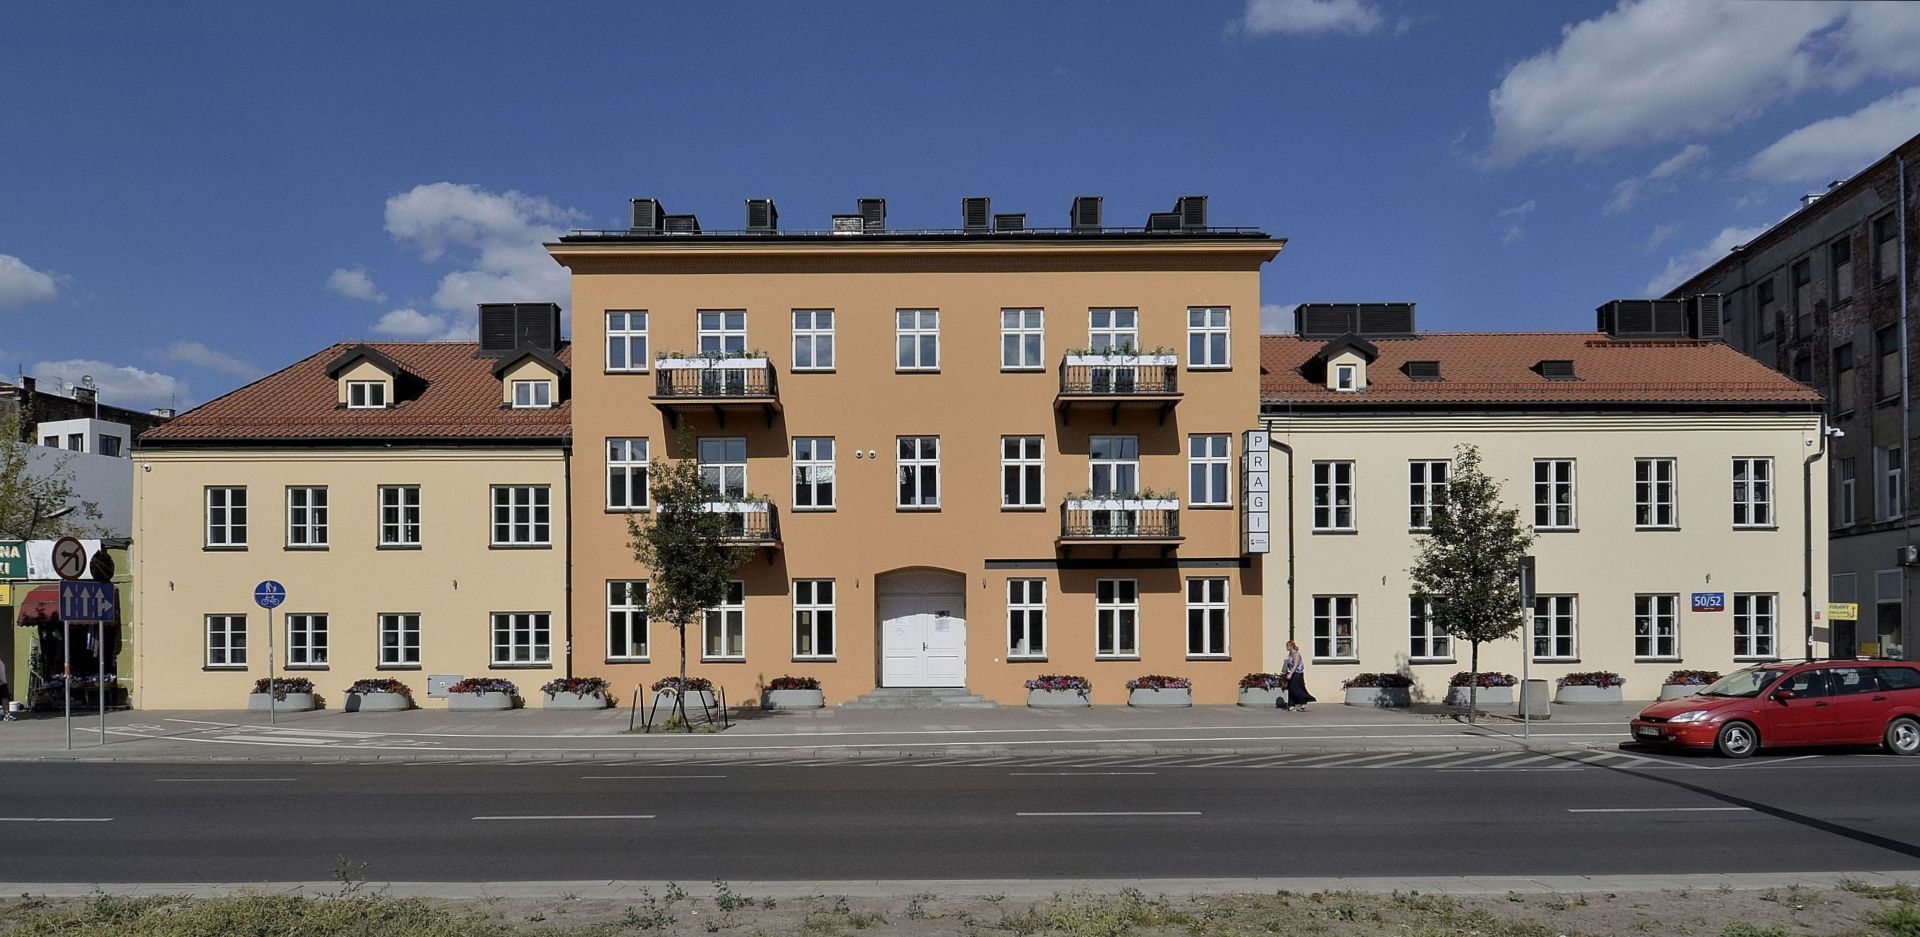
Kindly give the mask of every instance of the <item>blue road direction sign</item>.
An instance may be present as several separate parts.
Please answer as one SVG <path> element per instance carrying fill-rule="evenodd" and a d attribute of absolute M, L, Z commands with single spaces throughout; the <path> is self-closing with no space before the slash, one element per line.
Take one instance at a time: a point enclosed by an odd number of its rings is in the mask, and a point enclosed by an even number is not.
<path fill-rule="evenodd" d="M 60 618 L 66 623 L 117 622 L 117 603 L 114 585 L 109 582 L 70 580 L 59 583 Z"/>
<path fill-rule="evenodd" d="M 264 609 L 272 610 L 284 603 L 287 593 L 285 587 L 279 582 L 272 580 L 266 580 L 258 584 L 255 589 L 253 595 L 257 604 Z"/>

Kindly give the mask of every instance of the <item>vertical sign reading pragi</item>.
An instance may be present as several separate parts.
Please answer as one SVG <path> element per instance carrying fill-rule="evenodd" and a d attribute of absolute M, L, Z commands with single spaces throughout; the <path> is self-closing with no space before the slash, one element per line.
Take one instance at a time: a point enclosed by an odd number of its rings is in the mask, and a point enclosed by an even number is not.
<path fill-rule="evenodd" d="M 1243 554 L 1265 554 L 1270 552 L 1271 455 L 1269 432 L 1256 430 L 1243 432 L 1242 447 L 1241 525 Z"/>

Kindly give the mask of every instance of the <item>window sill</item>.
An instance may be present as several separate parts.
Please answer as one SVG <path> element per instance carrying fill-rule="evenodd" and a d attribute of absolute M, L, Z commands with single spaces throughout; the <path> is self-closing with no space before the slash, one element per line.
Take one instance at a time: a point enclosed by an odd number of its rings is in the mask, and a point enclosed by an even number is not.
<path fill-rule="evenodd" d="M 1678 532 L 1681 528 L 1677 525 L 1636 525 L 1634 529 L 1638 532 Z"/>
<path fill-rule="evenodd" d="M 1538 664 L 1576 664 L 1581 663 L 1581 659 L 1577 657 L 1533 657 L 1530 662 Z"/>
<path fill-rule="evenodd" d="M 1360 662 L 1358 657 L 1313 657 L 1308 660 L 1315 664 L 1327 664 L 1334 665 L 1357 664 Z"/>
<path fill-rule="evenodd" d="M 290 552 L 324 552 L 330 549 L 330 545 L 298 545 L 288 544 L 283 547 L 284 550 Z"/>
<path fill-rule="evenodd" d="M 1358 533 L 1357 528 L 1314 528 L 1310 532 L 1315 535 L 1354 535 Z"/>
<path fill-rule="evenodd" d="M 650 506 L 626 507 L 619 507 L 609 506 L 604 508 L 604 513 L 610 515 L 645 513 L 650 513 Z"/>
<path fill-rule="evenodd" d="M 1127 662 L 1131 661 L 1136 662 L 1142 659 L 1137 655 L 1096 655 L 1095 662 Z"/>
<path fill-rule="evenodd" d="M 330 669 L 329 665 L 323 664 L 286 664 L 283 668 L 284 671 L 291 672 L 324 672 Z"/>
<path fill-rule="evenodd" d="M 541 550 L 552 549 L 552 544 L 548 543 L 532 544 L 508 544 L 496 543 L 489 545 L 489 549 L 498 550 Z"/>
<path fill-rule="evenodd" d="M 419 671 L 423 669 L 422 665 L 417 664 L 381 664 L 376 666 L 376 671 Z"/>
<path fill-rule="evenodd" d="M 624 368 L 622 369 L 604 369 L 602 374 L 613 375 L 638 374 L 645 374 L 649 373 L 649 369 L 645 368 Z"/>
<path fill-rule="evenodd" d="M 1894 405 L 1899 402 L 1899 398 L 1898 393 L 1890 396 L 1879 398 L 1875 403 L 1875 407 L 1886 407 Z"/>
<path fill-rule="evenodd" d="M 1003 504 L 1000 509 L 1002 512 L 1019 513 L 1035 513 L 1047 511 L 1047 506 L 1043 505 L 1009 505 Z"/>
<path fill-rule="evenodd" d="M 203 545 L 203 552 L 244 552 L 248 550 L 248 546 L 244 544 L 237 545 Z"/>
<path fill-rule="evenodd" d="M 1682 658 L 1675 656 L 1637 656 L 1633 658 L 1635 663 L 1679 663 L 1684 662 Z"/>
<path fill-rule="evenodd" d="M 376 545 L 376 550 L 391 551 L 418 551 L 423 548 L 421 544 L 417 543 L 409 544 L 380 544 Z"/>
<path fill-rule="evenodd" d="M 1579 533 L 1581 529 L 1576 526 L 1568 527 L 1536 527 L 1532 528 L 1535 533 Z"/>
<path fill-rule="evenodd" d="M 1045 373 L 1046 369 L 1044 365 L 1036 366 L 1007 366 L 1003 365 L 1000 369 L 1002 373 Z"/>
<path fill-rule="evenodd" d="M 1006 663 L 1046 663 L 1048 659 L 1045 655 L 1035 656 L 1020 656 L 1008 655 L 1005 660 Z"/>
<path fill-rule="evenodd" d="M 518 662 L 510 663 L 494 662 L 489 665 L 489 669 L 504 670 L 532 670 L 553 669 L 553 663 L 549 662 Z"/>
<path fill-rule="evenodd" d="M 791 658 L 791 662 L 796 663 L 837 663 L 837 657 L 833 656 L 800 656 L 796 655 Z"/>
<path fill-rule="evenodd" d="M 1224 364 L 1222 365 L 1190 365 L 1185 369 L 1191 372 L 1228 372 L 1232 370 L 1231 364 Z"/>
<path fill-rule="evenodd" d="M 1740 656 L 1736 655 L 1733 659 L 1737 662 L 1778 662 L 1781 658 L 1774 656 Z"/>
<path fill-rule="evenodd" d="M 896 505 L 896 512 L 923 513 L 931 513 L 940 511 L 940 506 L 936 505 L 924 506 Z"/>
<path fill-rule="evenodd" d="M 1225 662 L 1233 660 L 1229 654 L 1204 654 L 1200 655 L 1192 654 L 1188 654 L 1185 660 L 1192 661 L 1202 661 Z"/>
<path fill-rule="evenodd" d="M 1743 525 L 1735 524 L 1731 529 L 1738 531 L 1746 530 L 1753 531 L 1777 531 L 1779 528 L 1777 524 L 1749 525 Z"/>
<path fill-rule="evenodd" d="M 700 661 L 704 664 L 724 664 L 728 663 L 737 664 L 741 664 L 745 663 L 745 656 L 719 657 L 715 657 L 701 656 Z"/>
<path fill-rule="evenodd" d="M 897 368 L 895 374 L 940 374 L 940 369 L 936 367 L 932 368 Z"/>
<path fill-rule="evenodd" d="M 650 656 L 645 657 L 607 657 L 603 659 L 603 663 L 611 665 L 616 664 L 647 664 L 651 662 Z"/>
<path fill-rule="evenodd" d="M 1458 663 L 1457 658 L 1449 657 L 1413 657 L 1408 660 L 1409 665 L 1453 665 Z"/>
<path fill-rule="evenodd" d="M 229 664 L 227 665 L 203 665 L 202 672 L 244 672 L 249 669 L 247 665 L 243 664 Z"/>
<path fill-rule="evenodd" d="M 789 509 L 789 513 L 802 513 L 819 514 L 832 513 L 836 512 L 836 506 L 796 506 Z"/>
<path fill-rule="evenodd" d="M 1230 503 L 1195 503 L 1189 502 L 1187 506 L 1189 509 L 1199 511 L 1211 511 L 1232 510 L 1234 505 Z"/>
<path fill-rule="evenodd" d="M 790 368 L 789 374 L 806 374 L 810 373 L 819 374 L 828 374 L 835 373 L 837 369 L 833 367 L 817 367 L 797 368 Z"/>

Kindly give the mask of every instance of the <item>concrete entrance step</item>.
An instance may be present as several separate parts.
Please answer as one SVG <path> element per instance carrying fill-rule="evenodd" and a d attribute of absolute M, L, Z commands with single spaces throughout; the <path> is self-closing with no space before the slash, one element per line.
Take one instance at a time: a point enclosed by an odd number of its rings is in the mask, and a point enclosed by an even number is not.
<path fill-rule="evenodd" d="M 908 688 L 890 687 L 876 689 L 863 697 L 841 704 L 842 709 L 987 709 L 998 708 L 998 703 L 974 695 L 964 688 Z"/>

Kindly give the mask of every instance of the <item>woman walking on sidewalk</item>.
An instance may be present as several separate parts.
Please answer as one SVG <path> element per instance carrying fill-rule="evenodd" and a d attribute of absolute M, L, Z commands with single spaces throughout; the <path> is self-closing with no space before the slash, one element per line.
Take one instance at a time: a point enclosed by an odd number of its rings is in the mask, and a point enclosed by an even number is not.
<path fill-rule="evenodd" d="M 1287 653 L 1282 670 L 1282 675 L 1285 679 L 1285 696 L 1283 709 L 1305 711 L 1306 705 L 1317 700 L 1307 690 L 1304 678 L 1304 659 L 1296 642 L 1289 639 L 1286 643 Z"/>

